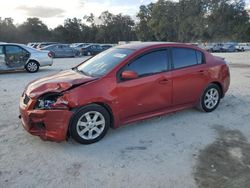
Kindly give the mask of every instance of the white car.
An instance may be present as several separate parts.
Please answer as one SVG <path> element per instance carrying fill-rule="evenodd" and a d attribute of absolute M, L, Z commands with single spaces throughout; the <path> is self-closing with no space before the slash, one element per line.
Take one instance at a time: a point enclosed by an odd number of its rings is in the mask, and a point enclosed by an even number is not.
<path fill-rule="evenodd" d="M 250 43 L 240 43 L 236 46 L 236 50 L 239 51 L 246 51 L 250 50 Z"/>
<path fill-rule="evenodd" d="M 4 43 L 0 44 L 0 71 L 4 71 L 17 70 L 26 69 L 28 72 L 33 73 L 38 71 L 40 67 L 47 66 L 52 66 L 53 62 L 52 53 L 48 51 L 40 51 L 22 44 L 15 44 L 7 43 L 3 44 Z"/>

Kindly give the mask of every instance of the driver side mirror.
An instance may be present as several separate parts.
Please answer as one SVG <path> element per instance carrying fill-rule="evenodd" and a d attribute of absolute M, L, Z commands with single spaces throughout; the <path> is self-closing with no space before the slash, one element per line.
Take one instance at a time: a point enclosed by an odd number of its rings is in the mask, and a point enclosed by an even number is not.
<path fill-rule="evenodd" d="M 123 72 L 122 72 L 121 76 L 122 80 L 128 80 L 135 79 L 139 77 L 137 73 L 134 71 L 125 71 Z"/>

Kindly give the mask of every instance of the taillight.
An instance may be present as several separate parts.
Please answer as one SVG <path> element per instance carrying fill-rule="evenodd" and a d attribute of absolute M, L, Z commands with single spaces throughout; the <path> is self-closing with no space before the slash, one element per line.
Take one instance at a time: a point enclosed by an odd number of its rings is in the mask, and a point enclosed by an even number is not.
<path fill-rule="evenodd" d="M 53 58 L 53 53 L 51 52 L 49 52 L 48 55 L 50 58 Z"/>

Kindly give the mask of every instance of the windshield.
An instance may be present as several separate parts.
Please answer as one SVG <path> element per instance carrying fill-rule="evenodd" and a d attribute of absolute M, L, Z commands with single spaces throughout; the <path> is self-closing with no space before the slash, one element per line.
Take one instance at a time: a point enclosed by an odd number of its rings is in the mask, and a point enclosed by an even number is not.
<path fill-rule="evenodd" d="M 81 72 L 84 74 L 94 77 L 100 77 L 111 71 L 111 70 L 128 56 L 134 52 L 134 50 L 130 49 L 113 48 L 99 54 L 96 56 L 88 60 L 76 68 Z"/>

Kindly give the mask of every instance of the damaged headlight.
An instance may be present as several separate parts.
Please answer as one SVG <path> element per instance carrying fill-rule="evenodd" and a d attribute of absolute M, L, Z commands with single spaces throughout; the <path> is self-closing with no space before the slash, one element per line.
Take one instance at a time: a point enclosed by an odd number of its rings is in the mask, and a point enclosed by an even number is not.
<path fill-rule="evenodd" d="M 55 102 L 56 104 L 57 99 L 61 96 L 62 96 L 62 94 L 54 93 L 50 94 L 47 94 L 39 98 L 35 106 L 35 109 L 42 109 L 46 110 L 51 109 L 52 106 Z"/>

